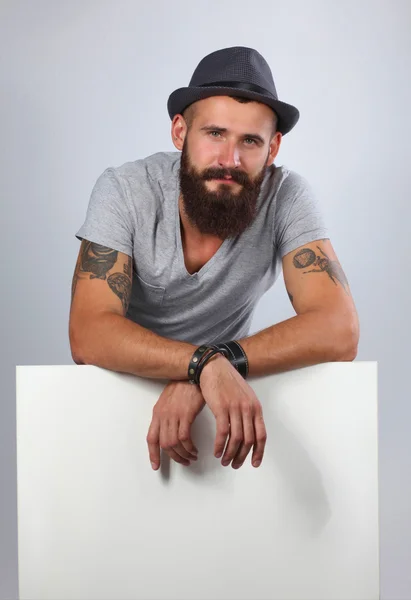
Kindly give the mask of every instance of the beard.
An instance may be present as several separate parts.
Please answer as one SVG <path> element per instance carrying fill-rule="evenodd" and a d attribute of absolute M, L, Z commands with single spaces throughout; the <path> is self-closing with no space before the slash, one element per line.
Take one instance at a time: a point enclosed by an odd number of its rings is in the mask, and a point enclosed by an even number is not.
<path fill-rule="evenodd" d="M 198 172 L 190 161 L 186 137 L 183 145 L 179 175 L 180 187 L 184 210 L 191 224 L 195 226 L 201 233 L 213 235 L 223 240 L 238 236 L 249 227 L 256 215 L 258 197 L 267 168 L 266 164 L 253 180 L 244 172 L 236 169 L 210 168 Z M 222 179 L 229 174 L 235 182 L 241 185 L 241 190 L 232 192 L 233 184 L 227 184 L 219 183 L 218 190 L 210 191 L 206 186 L 206 181 L 214 179 Z"/>

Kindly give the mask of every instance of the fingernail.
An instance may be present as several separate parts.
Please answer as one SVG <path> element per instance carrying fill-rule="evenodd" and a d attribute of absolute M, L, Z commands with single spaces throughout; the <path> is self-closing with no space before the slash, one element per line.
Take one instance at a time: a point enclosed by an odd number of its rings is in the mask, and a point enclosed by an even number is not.
<path fill-rule="evenodd" d="M 156 470 L 157 468 L 157 464 L 153 462 L 151 462 L 151 463 L 153 470 Z"/>
<path fill-rule="evenodd" d="M 253 462 L 253 466 L 256 467 L 260 466 L 261 462 L 262 461 L 258 460 Z"/>
<path fill-rule="evenodd" d="M 217 457 L 215 458 L 220 458 L 222 456 L 222 452 L 218 452 L 215 456 Z"/>
<path fill-rule="evenodd" d="M 227 466 L 228 465 L 230 461 L 224 460 L 222 463 L 223 466 Z"/>

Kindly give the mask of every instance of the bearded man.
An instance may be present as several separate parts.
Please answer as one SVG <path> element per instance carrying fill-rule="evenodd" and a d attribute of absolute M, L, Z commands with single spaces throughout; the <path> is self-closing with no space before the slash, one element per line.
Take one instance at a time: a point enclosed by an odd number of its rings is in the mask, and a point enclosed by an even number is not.
<path fill-rule="evenodd" d="M 283 137 L 298 123 L 299 111 L 292 105 L 279 100 L 269 65 L 256 50 L 240 46 L 218 50 L 201 59 L 188 86 L 172 92 L 168 101 L 172 140 L 178 152 L 163 152 L 104 171 L 93 188 L 85 221 L 75 236 L 82 241 L 73 279 L 69 332 L 73 360 L 78 364 L 87 364 L 144 377 L 170 380 L 155 406 L 146 441 L 153 470 L 159 469 L 161 448 L 176 462 L 189 466 L 199 455 L 189 432 L 197 415 L 206 404 L 217 419 L 214 453 L 224 466 L 241 467 L 252 448 L 251 462 L 256 468 L 262 463 L 267 437 L 261 404 L 246 379 L 251 376 L 261 376 L 330 361 L 351 361 L 356 357 L 359 333 L 358 317 L 348 283 L 330 241 L 327 228 L 308 182 L 294 171 L 274 163 Z M 275 283 L 281 271 L 295 316 L 249 336 L 254 308 L 263 294 Z"/>

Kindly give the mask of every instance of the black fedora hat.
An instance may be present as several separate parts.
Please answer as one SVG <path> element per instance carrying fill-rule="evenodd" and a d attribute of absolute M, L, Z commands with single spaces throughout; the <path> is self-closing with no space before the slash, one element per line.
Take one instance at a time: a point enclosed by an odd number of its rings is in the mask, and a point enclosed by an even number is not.
<path fill-rule="evenodd" d="M 299 118 L 299 112 L 297 108 L 278 99 L 277 93 L 270 68 L 263 56 L 253 49 L 245 47 L 232 47 L 218 50 L 208 55 L 201 60 L 194 72 L 188 87 L 180 88 L 174 91 L 169 97 L 167 105 L 169 115 L 172 120 L 176 114 L 181 114 L 192 103 L 208 97 L 219 95 L 241 96 L 264 103 L 274 110 L 278 118 L 277 130 L 284 135 L 294 127 Z"/>

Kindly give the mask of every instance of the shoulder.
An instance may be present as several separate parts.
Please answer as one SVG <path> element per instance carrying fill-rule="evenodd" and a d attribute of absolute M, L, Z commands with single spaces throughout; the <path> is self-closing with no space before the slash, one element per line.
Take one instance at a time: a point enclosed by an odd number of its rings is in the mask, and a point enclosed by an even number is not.
<path fill-rule="evenodd" d="M 276 167 L 276 172 L 278 169 L 277 178 L 278 182 L 277 191 L 279 197 L 283 199 L 285 198 L 289 200 L 299 195 L 301 192 L 312 191 L 308 179 L 296 171 L 283 165 L 280 167 Z"/>
<path fill-rule="evenodd" d="M 300 174 L 284 165 L 277 166 L 275 165 L 270 165 L 267 169 L 262 188 L 264 190 L 264 194 L 278 205 L 285 203 L 289 205 L 289 200 L 301 193 L 302 190 L 308 190 L 310 187 L 307 179 Z"/>
<path fill-rule="evenodd" d="M 277 218 L 289 214 L 292 209 L 297 209 L 308 204 L 312 206 L 316 204 L 316 196 L 312 186 L 306 177 L 299 173 L 285 166 L 277 167 L 274 172 L 274 179 L 273 184 L 276 192 L 274 192 Z"/>
<path fill-rule="evenodd" d="M 127 162 L 117 167 L 111 169 L 117 177 L 132 184 L 136 182 L 140 184 L 145 183 L 156 182 L 169 179 L 177 176 L 181 156 L 179 152 L 158 152 L 147 157 L 133 161 Z"/>

